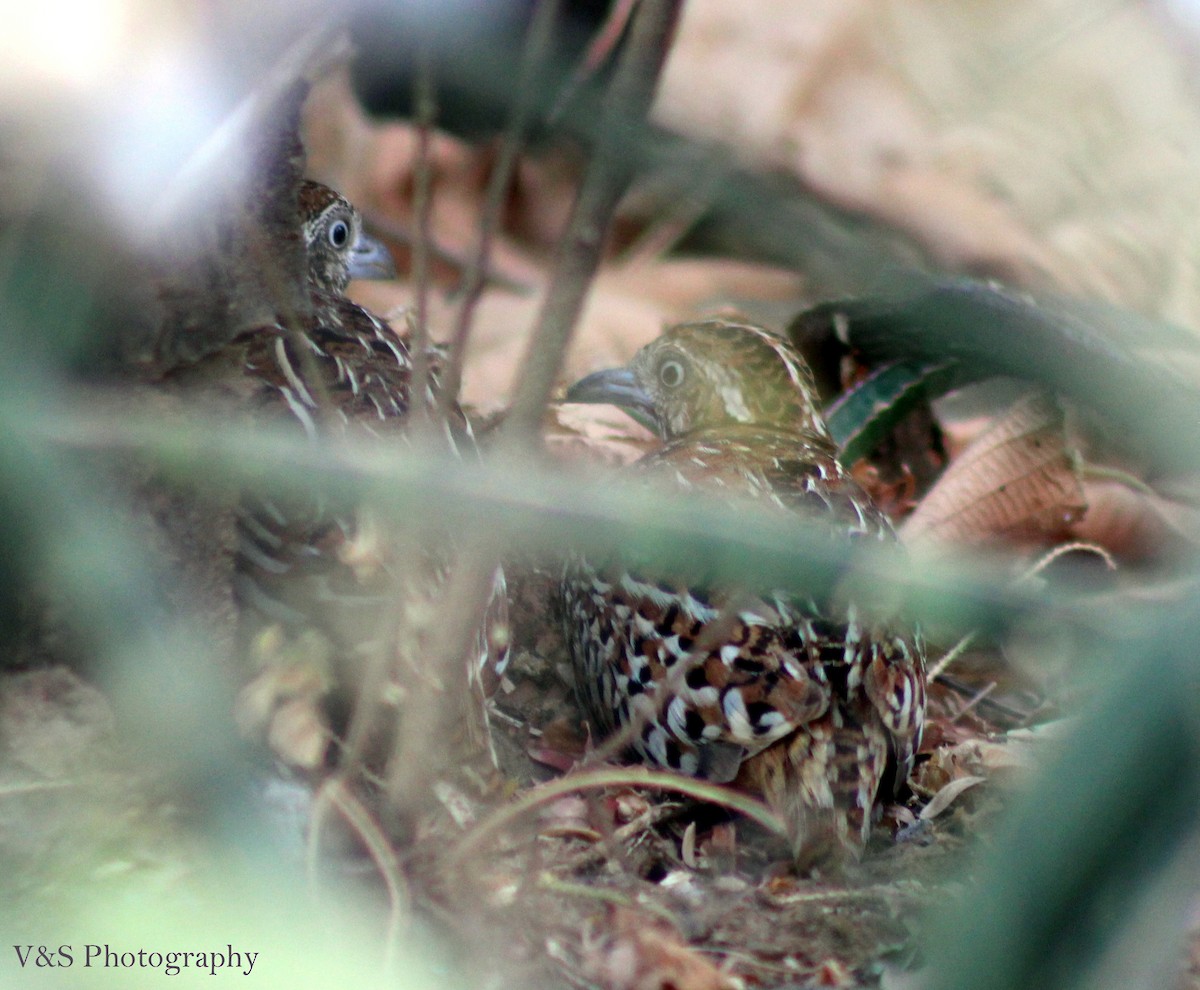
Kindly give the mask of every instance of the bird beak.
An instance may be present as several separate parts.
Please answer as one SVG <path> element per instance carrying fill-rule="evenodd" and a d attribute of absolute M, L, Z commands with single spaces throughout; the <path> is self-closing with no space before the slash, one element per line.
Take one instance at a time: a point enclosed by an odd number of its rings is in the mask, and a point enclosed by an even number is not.
<path fill-rule="evenodd" d="M 610 404 L 620 408 L 641 424 L 657 434 L 661 433 L 655 414 L 654 405 L 650 397 L 639 385 L 633 372 L 627 368 L 614 368 L 595 372 L 578 381 L 568 389 L 563 401 L 569 403 Z"/>
<path fill-rule="evenodd" d="M 360 232 L 349 259 L 349 278 L 354 279 L 392 279 L 398 275 L 391 254 L 382 242 L 364 232 Z"/>

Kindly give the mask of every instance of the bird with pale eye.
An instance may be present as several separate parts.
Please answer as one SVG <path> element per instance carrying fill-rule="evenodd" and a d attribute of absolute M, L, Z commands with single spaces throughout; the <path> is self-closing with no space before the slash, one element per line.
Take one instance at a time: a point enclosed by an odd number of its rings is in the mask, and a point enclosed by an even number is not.
<path fill-rule="evenodd" d="M 350 225 L 344 220 L 338 220 L 330 226 L 327 238 L 331 246 L 337 249 L 340 249 L 346 246 L 350 239 Z"/>
<path fill-rule="evenodd" d="M 917 630 L 899 621 L 869 622 L 856 607 L 826 596 L 777 593 L 752 599 L 744 590 L 661 581 L 577 556 L 568 562 L 559 589 L 560 609 L 579 699 L 600 732 L 629 732 L 630 748 L 644 761 L 693 776 L 728 783 L 762 795 L 788 826 L 796 864 L 802 868 L 859 855 L 869 836 L 884 780 L 905 781 L 921 738 L 925 709 L 925 657 Z M 887 541 L 896 539 L 889 521 L 840 465 L 817 403 L 811 373 L 798 351 L 781 338 L 747 322 L 713 321 L 676 326 L 638 352 L 628 366 L 593 373 L 569 388 L 565 401 L 615 404 L 655 429 L 664 445 L 632 466 L 636 475 L 720 495 L 735 512 L 752 502 L 771 511 L 791 513 L 838 532 Z"/>
<path fill-rule="evenodd" d="M 351 279 L 385 279 L 397 277 L 392 257 L 385 245 L 364 231 L 361 216 L 353 205 L 329 187 L 307 179 L 300 185 L 299 202 L 303 223 L 303 236 L 308 254 L 310 283 L 324 291 L 337 294 L 343 293 Z"/>
<path fill-rule="evenodd" d="M 662 362 L 659 368 L 659 377 L 663 384 L 669 388 L 675 388 L 683 384 L 686 374 L 683 363 L 679 360 L 671 358 Z"/>
<path fill-rule="evenodd" d="M 369 657 L 395 655 L 387 675 L 397 677 L 416 666 L 430 635 L 430 616 L 441 616 L 448 562 L 454 558 L 451 535 L 433 532 L 416 550 L 406 544 L 404 565 L 386 527 L 352 499 L 343 502 L 298 491 L 247 491 L 238 514 L 234 588 L 243 651 L 268 673 L 298 655 L 314 670 L 309 690 L 332 693 L 341 707 L 358 691 Z M 364 236 L 357 211 L 331 188 L 306 181 L 300 191 L 300 224 L 309 257 L 310 312 L 291 326 L 267 325 L 239 339 L 233 365 L 250 392 L 255 413 L 300 428 L 313 439 L 351 437 L 396 448 L 408 445 L 409 411 L 420 401 L 428 406 L 450 455 L 478 456 L 470 424 L 457 402 L 439 404 L 440 354 L 430 349 L 425 396 L 413 394 L 411 339 L 343 294 L 348 281 L 360 275 Z M 467 680 L 489 691 L 500 681 L 508 655 L 507 602 L 503 570 L 496 569 L 486 614 L 477 617 Z M 327 756 L 324 747 L 278 754 L 307 769 L 319 766 Z"/>

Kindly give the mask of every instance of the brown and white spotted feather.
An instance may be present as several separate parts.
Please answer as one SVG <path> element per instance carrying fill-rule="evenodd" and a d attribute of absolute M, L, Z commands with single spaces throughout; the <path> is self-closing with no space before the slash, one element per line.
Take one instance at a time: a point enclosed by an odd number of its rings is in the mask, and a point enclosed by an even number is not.
<path fill-rule="evenodd" d="M 239 514 L 235 591 L 242 615 L 242 642 L 249 645 L 270 629 L 293 641 L 315 633 L 324 640 L 340 667 L 354 667 L 379 651 L 384 636 L 405 624 L 408 612 L 426 626 L 439 608 L 453 541 L 445 534 L 419 538 L 417 547 L 398 548 L 357 503 L 336 504 L 301 491 L 291 496 L 247 492 Z M 362 224 L 354 208 L 329 188 L 308 182 L 301 189 L 302 216 L 310 260 L 311 318 L 298 328 L 277 324 L 259 327 L 234 342 L 222 359 L 232 365 L 238 392 L 259 421 L 274 421 L 327 440 L 351 436 L 403 447 L 409 443 L 408 416 L 412 402 L 410 339 L 342 294 L 353 266 L 345 259 L 358 247 Z M 502 674 L 508 657 L 507 601 L 503 572 L 497 569 L 487 613 L 480 627 L 470 675 L 490 690 Z M 456 403 L 447 417 L 436 420 L 449 452 L 462 457 L 479 456 L 469 422 Z M 425 402 L 436 412 L 441 352 L 431 348 Z M 349 240 L 333 246 L 329 233 L 333 224 L 346 224 Z"/>
<path fill-rule="evenodd" d="M 910 629 L 867 627 L 854 606 L 779 594 L 748 601 L 734 589 L 670 586 L 576 559 L 569 564 L 562 585 L 562 613 L 579 695 L 597 726 L 607 734 L 636 720 L 638 728 L 632 747 L 644 760 L 691 775 L 738 784 L 761 793 L 787 821 L 799 861 L 860 849 L 869 834 L 871 814 L 889 757 L 905 777 L 921 735 L 925 703 L 924 657 L 919 638 Z M 890 523 L 838 463 L 833 443 L 814 403 L 810 374 L 800 355 L 780 339 L 752 325 L 715 322 L 677 326 L 639 352 L 628 368 L 598 373 L 573 386 L 567 400 L 617 402 L 653 421 L 666 443 L 634 465 L 636 474 L 728 497 L 732 512 L 747 502 L 829 523 L 830 529 L 868 539 L 894 540 Z"/>

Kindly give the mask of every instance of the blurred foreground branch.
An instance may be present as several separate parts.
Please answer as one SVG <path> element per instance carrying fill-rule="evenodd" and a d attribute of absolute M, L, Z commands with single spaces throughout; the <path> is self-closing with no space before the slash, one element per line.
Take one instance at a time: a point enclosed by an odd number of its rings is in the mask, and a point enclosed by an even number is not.
<path fill-rule="evenodd" d="M 604 98 L 597 141 L 560 248 L 551 284 L 530 340 L 513 404 L 505 429 L 510 439 L 528 442 L 537 437 L 542 414 L 548 401 L 582 305 L 601 260 L 605 239 L 619 201 L 632 175 L 625 140 L 625 121 L 645 122 L 682 5 L 681 0 L 643 0 L 633 18 L 630 38 L 620 57 L 614 78 Z"/>
<path fill-rule="evenodd" d="M 17 439 L 85 452 L 145 455 L 178 479 L 224 479 L 231 487 L 316 488 L 338 498 L 364 499 L 398 525 L 434 525 L 465 535 L 474 532 L 553 561 L 569 546 L 600 559 L 616 553 L 650 575 L 817 593 L 847 579 L 868 582 L 861 599 L 906 604 L 931 619 L 965 629 L 997 630 L 1032 614 L 1052 614 L 1056 622 L 1087 628 L 1094 620 L 1112 637 L 1119 631 L 1112 611 L 1088 619 L 1086 607 L 1027 585 L 1013 585 L 1008 575 L 981 562 L 946 561 L 914 568 L 903 551 L 830 536 L 793 518 L 750 508 L 734 513 L 720 499 L 659 494 L 644 484 L 606 476 L 592 478 L 555 469 L 535 457 L 492 458 L 486 464 L 458 461 L 441 451 L 418 446 L 388 451 L 348 437 L 331 444 L 314 442 L 291 431 L 255 428 L 191 411 L 172 418 L 158 409 L 137 413 L 124 406 L 106 409 L 101 397 L 90 393 L 17 424 Z"/>
<path fill-rule="evenodd" d="M 1158 987 L 1175 978 L 1178 957 L 1194 902 L 1196 869 L 1200 862 L 1200 673 L 1195 662 L 1195 644 L 1200 637 L 1195 597 L 1174 616 L 1147 622 L 1140 642 L 1111 643 L 1103 691 L 1007 818 L 984 860 L 978 880 L 933 920 L 934 943 L 921 990 L 946 990 L 967 986 L 981 990 L 1090 987 Z"/>

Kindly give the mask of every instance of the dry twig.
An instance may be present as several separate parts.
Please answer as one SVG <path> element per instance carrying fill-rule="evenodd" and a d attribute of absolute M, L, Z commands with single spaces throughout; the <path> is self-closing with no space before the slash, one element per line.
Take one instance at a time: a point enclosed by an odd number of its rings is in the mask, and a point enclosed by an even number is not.
<path fill-rule="evenodd" d="M 482 294 L 492 243 L 506 194 L 528 129 L 532 112 L 542 81 L 542 68 L 550 58 L 555 26 L 559 18 L 561 0 L 541 0 L 537 6 L 522 54 L 513 110 L 501 139 L 497 159 L 490 175 L 475 253 L 471 259 L 464 278 L 462 300 L 458 311 L 440 400 L 444 410 L 459 396 L 466 350 L 475 309 Z"/>
<path fill-rule="evenodd" d="M 764 804 L 741 792 L 705 781 L 668 772 L 651 770 L 644 767 L 608 768 L 574 773 L 529 789 L 512 802 L 498 809 L 469 832 L 450 854 L 446 867 L 447 874 L 458 874 L 466 861 L 489 839 L 537 808 L 570 793 L 616 786 L 647 788 L 682 794 L 692 798 L 721 806 L 749 817 L 773 833 L 780 835 L 787 834 L 782 821 Z"/>
<path fill-rule="evenodd" d="M 605 99 L 600 134 L 559 251 L 553 278 L 525 355 L 524 369 L 504 432 L 510 450 L 537 446 L 542 413 L 548 402 L 585 297 L 600 263 L 605 237 L 629 178 L 628 166 L 622 163 L 620 144 L 632 125 L 642 123 L 648 113 L 682 5 L 682 0 L 644 0 L 633 18 L 629 42 L 621 57 Z"/>
<path fill-rule="evenodd" d="M 430 276 L 429 254 L 432 190 L 431 140 L 436 109 L 431 58 L 426 46 L 421 45 L 414 88 L 417 136 L 417 155 L 415 167 L 414 209 L 416 226 L 413 248 L 412 275 L 416 296 L 415 320 L 412 329 L 412 373 L 410 415 L 416 417 L 417 424 L 428 423 L 429 411 L 425 398 L 429 381 L 429 356 L 428 303 Z"/>

